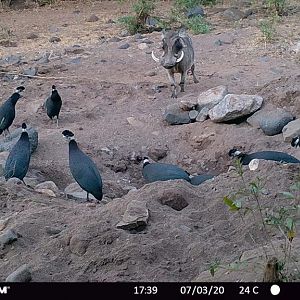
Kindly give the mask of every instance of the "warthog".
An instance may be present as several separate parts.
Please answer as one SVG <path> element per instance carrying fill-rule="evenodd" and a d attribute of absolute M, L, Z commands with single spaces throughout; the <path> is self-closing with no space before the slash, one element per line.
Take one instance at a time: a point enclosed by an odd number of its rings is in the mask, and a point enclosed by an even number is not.
<path fill-rule="evenodd" d="M 195 68 L 194 63 L 194 52 L 191 38 L 188 35 L 184 29 L 181 29 L 177 31 L 172 30 L 168 31 L 162 30 L 162 48 L 164 52 L 160 58 L 157 58 L 152 51 L 152 57 L 155 61 L 160 63 L 163 67 L 167 69 L 169 79 L 171 83 L 172 91 L 171 98 L 177 98 L 176 83 L 174 73 L 181 73 L 181 78 L 180 82 L 181 92 L 184 92 L 184 86 L 187 73 L 190 71 L 192 72 L 194 84 L 199 82 L 196 77 L 194 71 Z"/>

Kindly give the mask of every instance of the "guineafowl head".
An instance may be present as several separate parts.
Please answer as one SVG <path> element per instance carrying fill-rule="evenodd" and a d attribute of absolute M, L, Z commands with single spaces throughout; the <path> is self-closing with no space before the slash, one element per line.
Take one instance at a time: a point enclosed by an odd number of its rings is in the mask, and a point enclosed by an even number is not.
<path fill-rule="evenodd" d="M 238 157 L 243 153 L 241 152 L 235 148 L 234 148 L 232 149 L 228 152 L 228 155 L 231 157 Z"/>
<path fill-rule="evenodd" d="M 297 136 L 293 138 L 291 142 L 291 146 L 296 148 L 300 147 L 300 136 Z"/>
<path fill-rule="evenodd" d="M 67 130 L 64 130 L 62 133 L 64 137 L 68 140 L 74 140 L 74 135 L 71 131 Z"/>
<path fill-rule="evenodd" d="M 22 132 L 27 132 L 27 127 L 26 123 L 22 123 L 22 127 L 21 125 L 22 128 Z"/>
<path fill-rule="evenodd" d="M 144 167 L 149 164 L 150 164 L 149 158 L 148 157 L 144 157 L 143 160 L 143 167 Z"/>

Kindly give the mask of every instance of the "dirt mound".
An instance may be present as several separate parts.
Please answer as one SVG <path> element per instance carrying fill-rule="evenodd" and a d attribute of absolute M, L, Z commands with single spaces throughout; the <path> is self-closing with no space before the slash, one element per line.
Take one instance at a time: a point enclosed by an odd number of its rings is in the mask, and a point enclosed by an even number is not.
<path fill-rule="evenodd" d="M 17 240 L 4 247 L 0 253 L 2 259 L 0 275 L 0 280 L 4 281 L 7 276 L 21 265 L 27 262 L 32 273 L 32 281 L 190 281 L 203 271 L 208 270 L 211 263 L 218 259 L 224 264 L 237 260 L 244 251 L 258 247 L 249 237 L 250 232 L 258 243 L 264 242 L 259 225 L 255 225 L 252 214 L 246 215 L 243 222 L 237 213 L 230 212 L 223 202 L 223 197 L 233 191 L 233 186 L 238 187 L 242 183 L 234 171 L 223 174 L 196 187 L 180 180 L 148 184 L 135 191 L 131 191 L 124 197 L 111 200 L 106 204 L 86 204 L 64 199 L 46 197 L 19 186 L 12 191 L 2 184 L 1 210 L 0 219 L 9 219 L 3 231 L 10 229 L 18 235 Z M 261 200 L 262 205 L 273 204 L 279 192 L 291 184 L 295 173 L 299 171 L 299 166 L 287 166 L 271 162 L 263 162 L 256 173 L 245 168 L 245 180 L 250 181 L 258 177 L 265 179 L 265 195 Z M 147 227 L 140 231 L 119 229 L 115 227 L 122 218 L 127 206 L 132 200 L 145 202 L 150 215 Z M 271 183 L 277 182 L 276 189 Z"/>

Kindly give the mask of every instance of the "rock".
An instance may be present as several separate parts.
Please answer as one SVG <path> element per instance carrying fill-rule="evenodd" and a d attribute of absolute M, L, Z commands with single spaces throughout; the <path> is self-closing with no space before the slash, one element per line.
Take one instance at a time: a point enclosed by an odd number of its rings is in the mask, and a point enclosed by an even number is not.
<path fill-rule="evenodd" d="M 209 115 L 210 119 L 214 122 L 224 122 L 236 119 L 241 117 L 246 116 L 258 110 L 261 106 L 263 102 L 263 97 L 256 95 L 244 95 L 228 94 L 215 106 L 209 111 Z"/>
<path fill-rule="evenodd" d="M 264 110 L 260 110 L 256 112 L 249 117 L 248 117 L 246 121 L 247 121 L 247 123 L 251 125 L 253 127 L 259 129 L 260 127 L 260 122 L 264 117 L 265 112 Z"/>
<path fill-rule="evenodd" d="M 267 112 L 265 112 L 263 117 L 260 122 L 260 127 L 265 134 L 269 136 L 272 136 L 281 133 L 284 126 L 288 124 L 289 122 L 293 120 L 293 115 L 290 113 L 280 108 L 279 108 L 274 111 Z"/>
<path fill-rule="evenodd" d="M 180 108 L 180 104 L 176 103 L 175 103 L 166 107 L 165 111 L 163 116 L 166 122 L 167 122 L 171 125 L 187 124 L 191 121 L 189 116 L 189 112 L 187 111 L 185 111 Z"/>
<path fill-rule="evenodd" d="M 133 200 L 128 203 L 126 210 L 121 221 L 117 224 L 117 228 L 128 230 L 136 229 L 144 229 L 148 222 L 149 214 L 147 207 L 146 202 L 137 200 Z"/>
<path fill-rule="evenodd" d="M 145 43 L 142 43 L 138 44 L 138 49 L 143 50 L 145 50 L 149 48 L 149 46 Z"/>
<path fill-rule="evenodd" d="M 3 151 L 5 152 L 0 152 L 0 176 L 3 176 L 4 172 L 5 165 L 7 158 L 9 154 L 9 152 L 7 151 Z"/>
<path fill-rule="evenodd" d="M 35 188 L 35 191 L 39 193 L 45 194 L 51 197 L 56 197 L 56 195 L 53 191 L 49 189 L 45 189 L 44 187 L 44 189 L 40 188 L 39 189 Z"/>
<path fill-rule="evenodd" d="M 0 249 L 4 249 L 5 246 L 10 244 L 17 240 L 18 239 L 18 235 L 13 230 L 9 229 L 5 231 L 0 235 Z"/>
<path fill-rule="evenodd" d="M 25 264 L 24 264 L 8 276 L 5 281 L 8 282 L 27 282 L 31 281 L 32 278 L 31 273 L 28 266 Z"/>
<path fill-rule="evenodd" d="M 296 120 L 290 122 L 286 125 L 284 126 L 282 130 L 283 136 L 285 142 L 291 142 L 293 137 L 300 135 L 300 119 L 296 119 Z"/>
<path fill-rule="evenodd" d="M 155 27 L 157 24 L 158 23 L 156 19 L 149 16 L 148 16 L 145 21 L 145 24 L 150 27 Z"/>
<path fill-rule="evenodd" d="M 136 33 L 134 36 L 135 39 L 138 40 L 143 39 L 143 35 L 140 33 Z"/>
<path fill-rule="evenodd" d="M 149 44 L 153 44 L 153 40 L 152 42 L 151 40 L 147 38 L 143 38 L 140 42 L 141 44 L 144 43 L 148 45 Z"/>
<path fill-rule="evenodd" d="M 39 64 L 45 64 L 49 63 L 49 60 L 50 52 L 45 52 L 45 53 L 33 60 L 35 61 Z M 39 68 L 39 73 L 41 73 L 40 66 Z"/>
<path fill-rule="evenodd" d="M 125 29 L 121 31 L 120 34 L 121 37 L 126 37 L 130 35 L 129 31 Z"/>
<path fill-rule="evenodd" d="M 50 236 L 59 234 L 62 230 L 61 229 L 47 226 L 45 228 L 46 233 L 50 235 Z"/>
<path fill-rule="evenodd" d="M 23 181 L 18 178 L 14 177 L 11 178 L 6 181 L 6 185 L 10 188 L 15 188 L 15 185 L 24 185 Z"/>
<path fill-rule="evenodd" d="M 0 232 L 4 230 L 8 224 L 11 219 L 11 217 L 9 217 L 5 219 L 0 219 Z"/>
<path fill-rule="evenodd" d="M 86 251 L 89 244 L 89 242 L 85 236 L 81 235 L 73 235 L 70 240 L 70 251 L 75 254 L 79 256 L 82 256 Z"/>
<path fill-rule="evenodd" d="M 62 39 L 56 36 L 54 36 L 50 38 L 49 41 L 49 42 L 54 43 L 60 42 L 61 40 Z"/>
<path fill-rule="evenodd" d="M 73 199 L 82 200 L 86 201 L 87 196 L 87 192 L 85 191 L 84 191 L 76 182 L 69 185 L 65 188 L 64 193 L 66 194 L 67 198 Z M 93 195 L 89 194 L 89 199 L 92 200 L 96 200 L 96 199 Z"/>
<path fill-rule="evenodd" d="M 21 56 L 17 55 L 10 55 L 3 58 L 3 60 L 5 65 L 19 65 L 21 61 Z"/>
<path fill-rule="evenodd" d="M 122 39 L 119 38 L 115 36 L 111 38 L 107 41 L 110 42 L 120 42 Z"/>
<path fill-rule="evenodd" d="M 231 7 L 233 8 L 229 8 L 224 11 L 223 14 L 222 14 L 225 19 L 231 21 L 237 21 L 244 18 L 245 17 L 244 13 L 237 8 L 235 7 Z"/>
<path fill-rule="evenodd" d="M 24 180 L 25 184 L 33 188 L 38 184 L 39 184 L 39 180 L 37 178 L 33 177 L 26 177 L 28 176 L 24 177 Z"/>
<path fill-rule="evenodd" d="M 300 41 L 298 41 L 296 45 L 292 46 L 291 51 L 292 52 L 296 54 L 298 54 L 300 51 Z"/>
<path fill-rule="evenodd" d="M 94 14 L 93 14 L 87 18 L 86 21 L 89 22 L 95 22 L 99 20 L 99 18 Z"/>
<path fill-rule="evenodd" d="M 12 132 L 11 135 L 11 139 L 8 137 L 1 140 L 0 141 L 0 152 L 5 151 L 11 151 L 12 148 L 16 143 L 19 140 L 22 130 L 21 128 L 18 128 Z M 29 137 L 31 149 L 31 153 L 33 153 L 36 149 L 38 145 L 38 134 L 37 130 L 29 125 L 27 125 L 27 130 Z"/>
<path fill-rule="evenodd" d="M 73 45 L 73 46 L 66 48 L 65 49 L 66 53 L 79 54 L 83 53 L 84 51 L 84 49 L 79 46 L 81 45 Z"/>
<path fill-rule="evenodd" d="M 26 38 L 29 39 L 37 39 L 39 36 L 35 33 L 30 33 L 28 34 L 27 34 Z"/>
<path fill-rule="evenodd" d="M 156 161 L 160 160 L 167 156 L 168 149 L 163 148 L 151 147 L 148 151 L 148 156 L 152 159 Z"/>
<path fill-rule="evenodd" d="M 127 43 L 121 45 L 117 48 L 120 49 L 127 49 L 131 46 Z"/>
<path fill-rule="evenodd" d="M 144 123 L 138 120 L 137 120 L 133 117 L 128 117 L 127 120 L 127 122 L 131 125 L 135 127 L 143 127 L 144 125 Z"/>
<path fill-rule="evenodd" d="M 204 107 L 206 107 L 210 109 L 214 107 L 216 105 L 228 94 L 228 90 L 227 86 L 220 85 L 220 86 L 215 87 L 203 92 L 198 96 L 198 100 L 197 100 L 199 108 L 198 107 L 199 111 Z"/>
<path fill-rule="evenodd" d="M 179 106 L 182 110 L 187 111 L 193 110 L 196 109 L 198 110 L 198 104 L 196 99 L 193 99 L 196 97 L 192 94 L 187 95 L 183 96 L 179 103 Z"/>
<path fill-rule="evenodd" d="M 199 113 L 200 112 L 196 110 L 193 110 L 189 111 L 189 116 L 191 121 L 195 121 Z"/>
<path fill-rule="evenodd" d="M 30 67 L 32 68 L 28 68 L 23 71 L 23 74 L 26 75 L 31 76 L 35 76 L 37 73 L 38 69 L 35 67 Z"/>
<path fill-rule="evenodd" d="M 158 75 L 157 74 L 157 72 L 153 70 L 149 70 L 151 71 L 147 71 L 145 74 L 145 76 L 149 76 L 150 77 Z"/>
<path fill-rule="evenodd" d="M 68 62 L 71 64 L 80 64 L 81 62 L 81 57 L 77 57 L 72 59 Z"/>
<path fill-rule="evenodd" d="M 204 9 L 200 6 L 196 6 L 192 8 L 191 8 L 185 13 L 186 17 L 191 18 L 197 16 L 201 16 L 201 17 L 205 16 Z"/>
<path fill-rule="evenodd" d="M 196 118 L 196 122 L 203 122 L 208 118 L 209 114 L 209 108 L 205 107 L 203 107 L 200 111 L 197 117 Z"/>

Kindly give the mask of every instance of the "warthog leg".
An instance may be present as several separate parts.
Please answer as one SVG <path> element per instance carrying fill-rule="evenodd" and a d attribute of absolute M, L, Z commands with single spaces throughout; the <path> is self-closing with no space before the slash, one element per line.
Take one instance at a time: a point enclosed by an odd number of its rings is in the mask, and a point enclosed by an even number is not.
<path fill-rule="evenodd" d="M 181 74 L 180 87 L 181 87 L 180 92 L 184 92 L 184 88 L 185 80 L 187 74 L 187 70 L 186 72 L 182 72 Z"/>
<path fill-rule="evenodd" d="M 191 67 L 191 71 L 193 78 L 194 83 L 199 83 L 199 81 L 196 77 L 194 71 L 195 67 L 194 63 Z"/>
<path fill-rule="evenodd" d="M 177 98 L 176 87 L 176 83 L 174 73 L 170 70 L 168 70 L 168 77 L 171 83 L 172 92 L 171 97 L 173 98 Z"/>

